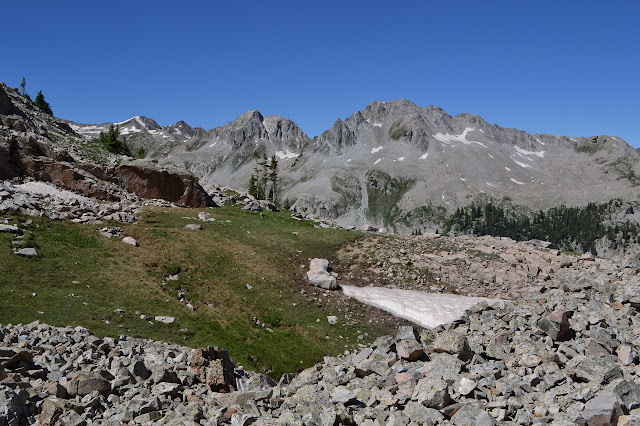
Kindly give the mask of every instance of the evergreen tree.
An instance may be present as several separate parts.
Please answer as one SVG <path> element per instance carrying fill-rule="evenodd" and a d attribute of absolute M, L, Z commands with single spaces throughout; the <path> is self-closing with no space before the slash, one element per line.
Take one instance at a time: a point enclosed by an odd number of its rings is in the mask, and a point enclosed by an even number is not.
<path fill-rule="evenodd" d="M 22 94 L 22 96 L 25 96 L 26 94 L 26 81 L 24 77 L 23 77 L 22 81 L 20 85 Z"/>
<path fill-rule="evenodd" d="M 107 132 L 101 132 L 98 138 L 98 142 L 102 144 L 105 148 L 108 151 L 115 154 L 120 154 L 124 155 L 131 156 L 131 153 L 128 147 L 124 142 L 119 139 L 119 130 L 118 126 L 113 127 L 113 123 Z"/>
<path fill-rule="evenodd" d="M 34 104 L 42 111 L 50 115 L 53 115 L 52 111 L 49 104 L 45 101 L 44 94 L 43 96 L 42 91 L 39 91 L 35 99 L 35 100 Z"/>

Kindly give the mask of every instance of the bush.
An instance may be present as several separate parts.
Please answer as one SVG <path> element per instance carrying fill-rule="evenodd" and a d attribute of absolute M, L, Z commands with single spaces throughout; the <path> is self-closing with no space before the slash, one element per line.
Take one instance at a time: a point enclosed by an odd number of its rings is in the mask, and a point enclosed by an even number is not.
<path fill-rule="evenodd" d="M 123 141 L 119 140 L 119 128 L 112 124 L 107 132 L 101 132 L 97 139 L 97 141 L 103 145 L 107 151 L 115 154 L 119 154 L 123 155 L 132 156 L 130 151 L 127 145 Z"/>

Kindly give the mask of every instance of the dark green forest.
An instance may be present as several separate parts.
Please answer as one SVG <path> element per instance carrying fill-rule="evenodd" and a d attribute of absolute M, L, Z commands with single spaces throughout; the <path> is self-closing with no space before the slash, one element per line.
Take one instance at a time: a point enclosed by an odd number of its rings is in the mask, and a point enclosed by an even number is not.
<path fill-rule="evenodd" d="M 622 205 L 622 200 L 613 200 L 608 203 L 600 204 L 591 203 L 583 207 L 571 207 L 561 206 L 529 215 L 506 212 L 504 208 L 490 202 L 482 205 L 473 205 L 457 209 L 447 224 L 446 232 L 453 231 L 466 234 L 502 236 L 518 241 L 537 239 L 551 242 L 557 249 L 596 253 L 595 244 L 596 240 L 605 237 L 612 242 L 612 246 L 625 248 L 632 243 L 638 243 L 639 226 L 629 221 L 616 222 L 609 225 L 603 223 L 611 218 L 612 212 L 619 210 Z"/>

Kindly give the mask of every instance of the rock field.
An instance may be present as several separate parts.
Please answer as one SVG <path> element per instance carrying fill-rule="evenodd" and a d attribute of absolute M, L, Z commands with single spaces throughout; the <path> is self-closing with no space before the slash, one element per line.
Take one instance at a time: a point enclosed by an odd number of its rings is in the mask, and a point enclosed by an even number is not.
<path fill-rule="evenodd" d="M 469 292 L 479 296 L 510 294 L 512 301 L 477 305 L 456 321 L 430 329 L 401 326 L 396 335 L 378 338 L 373 344 L 337 357 L 330 357 L 297 375 L 284 375 L 277 384 L 267 377 L 235 366 L 224 348 L 194 349 L 124 336 L 100 339 L 83 328 L 57 328 L 38 323 L 0 326 L 0 424 L 135 424 L 332 425 L 336 424 L 393 425 L 453 424 L 457 425 L 528 424 L 536 423 L 562 425 L 640 424 L 640 371 L 638 343 L 640 339 L 640 289 L 636 271 L 606 259 L 572 256 L 496 238 L 449 238 L 432 235 L 414 238 L 386 238 L 383 243 L 376 234 L 364 244 L 348 249 L 353 261 L 371 261 L 367 254 L 375 244 L 380 259 L 370 275 L 381 285 L 412 288 L 441 285 L 461 291 L 464 280 L 470 281 Z M 432 271 L 429 279 L 420 285 L 420 275 L 407 267 Z M 500 270 L 520 278 L 499 282 Z M 492 268 L 497 274 L 487 277 L 477 272 Z M 514 289 L 500 293 L 512 281 Z M 442 258 L 452 259 L 453 269 Z"/>

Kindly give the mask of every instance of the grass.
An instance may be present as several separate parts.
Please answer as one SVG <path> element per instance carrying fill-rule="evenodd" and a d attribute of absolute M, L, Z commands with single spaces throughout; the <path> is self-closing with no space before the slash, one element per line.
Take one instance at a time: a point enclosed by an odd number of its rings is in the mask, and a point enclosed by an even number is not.
<path fill-rule="evenodd" d="M 277 377 L 286 372 L 297 372 L 321 360 L 324 355 L 335 355 L 358 344 L 357 335 L 368 333 L 371 339 L 383 332 L 366 325 L 329 325 L 325 317 L 331 312 L 300 293 L 301 288 L 313 291 L 306 283 L 304 266 L 311 257 L 332 258 L 340 246 L 361 237 L 359 233 L 315 228 L 312 223 L 295 221 L 285 212 L 259 214 L 243 211 L 233 205 L 214 209 L 149 209 L 140 214 L 136 224 L 120 224 L 125 234 L 139 240 L 139 248 L 124 244 L 118 238 L 108 239 L 97 233 L 98 225 L 91 226 L 28 217 L 12 212 L 1 215 L 13 224 L 23 224 L 25 245 L 37 248 L 39 255 L 33 258 L 20 257 L 12 253 L 12 235 L 0 233 L 0 323 L 26 323 L 36 320 L 58 326 L 83 326 L 100 336 L 116 336 L 124 334 L 173 342 L 195 347 L 214 345 L 228 348 L 236 363 Z M 196 219 L 199 211 L 209 211 L 217 220 L 203 224 L 203 231 L 186 231 L 183 225 L 200 222 Z M 175 317 L 177 322 L 169 325 L 140 319 L 140 315 L 166 315 Z M 178 292 L 185 292 L 187 301 L 195 307 L 194 312 L 178 299 Z M 179 280 L 165 280 L 168 276 L 176 274 Z M 124 313 L 114 313 L 115 309 L 123 309 Z"/>

